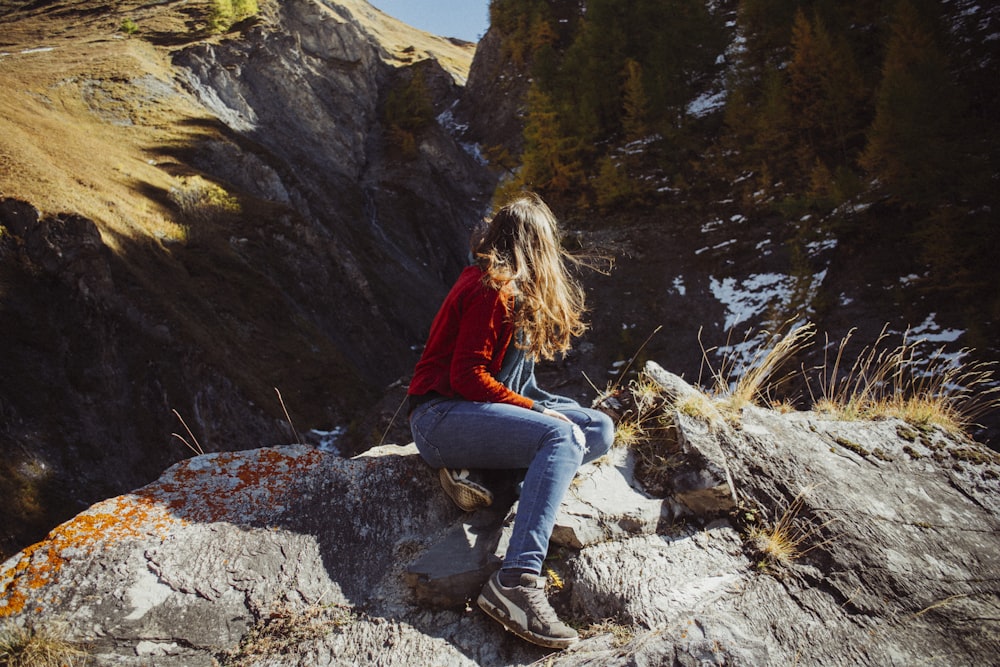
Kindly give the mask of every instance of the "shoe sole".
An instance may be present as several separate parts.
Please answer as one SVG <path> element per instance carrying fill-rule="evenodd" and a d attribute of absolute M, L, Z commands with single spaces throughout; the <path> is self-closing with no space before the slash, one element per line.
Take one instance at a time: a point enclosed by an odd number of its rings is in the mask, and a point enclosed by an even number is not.
<path fill-rule="evenodd" d="M 476 601 L 478 605 L 486 614 L 499 623 L 509 632 L 528 642 L 547 648 L 564 649 L 578 642 L 580 638 L 568 638 L 552 637 L 541 635 L 515 625 L 502 609 L 496 606 L 481 594 Z"/>
<path fill-rule="evenodd" d="M 459 508 L 467 512 L 490 506 L 493 501 L 492 495 L 489 491 L 470 482 L 457 482 L 451 476 L 447 468 L 440 468 L 439 473 L 439 480 L 446 493 Z"/>

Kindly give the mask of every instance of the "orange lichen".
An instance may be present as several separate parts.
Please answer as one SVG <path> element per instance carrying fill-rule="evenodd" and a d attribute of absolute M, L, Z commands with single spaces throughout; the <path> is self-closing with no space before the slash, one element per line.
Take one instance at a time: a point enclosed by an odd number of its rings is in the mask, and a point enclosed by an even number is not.
<path fill-rule="evenodd" d="M 0 570 L 0 618 L 23 612 L 29 600 L 39 603 L 38 591 L 54 583 L 58 575 L 72 559 L 88 559 L 97 549 L 130 540 L 165 539 L 171 528 L 193 521 L 228 521 L 243 524 L 264 519 L 296 495 L 296 483 L 325 456 L 318 450 L 285 452 L 275 449 L 261 449 L 252 451 L 219 453 L 184 462 L 170 469 L 161 479 L 135 492 L 99 503 L 53 530 L 45 540 L 24 550 L 6 570 Z M 57 600 L 48 598 L 47 604 L 56 604 Z"/>
<path fill-rule="evenodd" d="M 268 448 L 246 452 L 231 452 L 212 454 L 200 458 L 196 467 L 186 462 L 175 467 L 159 481 L 144 488 L 137 492 L 165 504 L 171 511 L 191 521 L 217 521 L 228 520 L 239 522 L 252 521 L 268 514 L 272 507 L 263 499 L 292 497 L 295 482 L 302 477 L 304 472 L 317 464 L 324 454 L 318 450 L 289 454 L 277 449 Z"/>
<path fill-rule="evenodd" d="M 44 541 L 28 547 L 12 565 L 0 573 L 0 619 L 22 612 L 29 599 L 35 596 L 31 593 L 52 584 L 66 564 L 75 558 L 86 558 L 98 547 L 144 537 L 165 537 L 171 523 L 175 522 L 160 505 L 138 496 L 126 495 L 100 503 L 54 529 Z"/>

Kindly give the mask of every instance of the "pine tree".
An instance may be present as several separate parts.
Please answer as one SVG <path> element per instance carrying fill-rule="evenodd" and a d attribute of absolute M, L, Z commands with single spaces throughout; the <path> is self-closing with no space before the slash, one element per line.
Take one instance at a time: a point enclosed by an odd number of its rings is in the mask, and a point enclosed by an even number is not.
<path fill-rule="evenodd" d="M 797 131 L 791 114 L 786 67 L 792 22 L 798 2 L 794 0 L 740 0 L 737 13 L 738 33 L 742 41 L 727 76 L 727 96 L 724 118 L 725 131 L 720 143 L 725 157 L 716 168 L 721 176 L 729 177 L 749 171 L 757 172 L 757 182 L 750 190 L 769 192 L 774 181 L 782 181 L 785 174 L 794 173 L 795 164 L 790 152 Z"/>
<path fill-rule="evenodd" d="M 959 157 L 960 142 L 956 141 L 960 122 L 959 96 L 949 73 L 945 54 L 935 41 L 933 31 L 908 0 L 900 1 L 893 23 L 876 100 L 876 114 L 868 134 L 868 143 L 861 158 L 861 165 L 898 200 L 905 204 L 926 204 L 940 197 L 955 186 L 955 181 L 963 166 Z"/>
<path fill-rule="evenodd" d="M 623 101 L 623 114 L 622 125 L 627 142 L 643 138 L 649 134 L 648 116 L 649 112 L 649 105 L 643 82 L 641 64 L 630 58 L 626 63 L 625 74 L 622 97 Z"/>
<path fill-rule="evenodd" d="M 794 123 L 783 73 L 773 70 L 764 77 L 763 86 L 763 97 L 757 109 L 753 122 L 753 138 L 744 157 L 751 164 L 763 163 L 767 165 L 767 172 L 771 177 L 759 185 L 766 191 L 770 190 L 772 178 L 776 180 L 783 180 L 783 175 L 793 173 L 795 166 L 792 159 L 793 133 Z"/>
<path fill-rule="evenodd" d="M 525 142 L 521 171 L 518 176 L 519 183 L 547 194 L 563 195 L 583 183 L 582 146 L 578 139 L 564 133 L 555 104 L 551 97 L 533 83 L 528 93 L 528 113 L 524 132 Z"/>
<path fill-rule="evenodd" d="M 600 159 L 597 175 L 594 179 L 594 188 L 597 207 L 603 211 L 608 211 L 614 207 L 634 199 L 637 194 L 637 187 L 627 174 L 623 166 L 617 163 L 610 157 L 606 156 Z"/>
<path fill-rule="evenodd" d="M 794 139 L 796 158 L 800 169 L 815 162 L 818 154 L 816 148 L 817 139 L 815 135 L 823 113 L 823 90 L 820 78 L 824 64 L 811 23 L 800 8 L 796 13 L 793 21 L 791 41 L 792 56 L 788 66 L 788 100 L 798 135 Z"/>
<path fill-rule="evenodd" d="M 803 11 L 798 11 L 794 19 L 791 44 L 792 52 L 788 67 L 790 108 L 797 124 L 796 152 L 800 168 L 807 169 L 818 160 L 825 163 L 843 165 L 853 161 L 852 151 L 857 150 L 856 141 L 861 132 L 861 111 L 865 106 L 866 92 L 846 38 L 832 35 L 819 15 L 810 23 Z"/>
<path fill-rule="evenodd" d="M 758 76 L 777 65 L 784 62 L 795 15 L 801 4 L 798 0 L 740 0 L 737 13 L 740 30 L 745 42 L 741 56 L 742 66 L 754 70 Z"/>

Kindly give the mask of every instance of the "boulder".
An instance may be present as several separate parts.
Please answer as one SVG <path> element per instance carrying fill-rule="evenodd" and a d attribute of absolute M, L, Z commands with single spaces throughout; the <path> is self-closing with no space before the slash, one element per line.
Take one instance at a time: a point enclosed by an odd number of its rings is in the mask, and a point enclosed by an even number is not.
<path fill-rule="evenodd" d="M 95 665 L 339 665 L 377 662 L 382 665 L 546 665 L 725 664 L 729 665 L 990 664 L 1000 650 L 996 608 L 1000 602 L 1000 464 L 990 451 L 938 429 L 917 430 L 899 421 L 843 422 L 815 413 L 781 414 L 751 406 L 711 433 L 735 509 L 712 508 L 704 514 L 672 497 L 651 497 L 635 478 L 631 452 L 620 449 L 582 469 L 561 508 L 546 566 L 554 607 L 581 630 L 582 642 L 559 653 L 514 638 L 474 607 L 474 594 L 501 558 L 517 500 L 501 491 L 493 508 L 466 515 L 452 505 L 412 445 L 378 447 L 353 458 L 301 445 L 202 455 L 174 465 L 153 484 L 93 506 L 0 566 L 0 623 L 39 627 L 58 623 L 86 647 Z M 705 424 L 678 420 L 683 439 L 699 444 Z M 690 447 L 680 468 L 708 460 Z M 663 370 L 649 364 L 646 372 L 661 378 Z"/>

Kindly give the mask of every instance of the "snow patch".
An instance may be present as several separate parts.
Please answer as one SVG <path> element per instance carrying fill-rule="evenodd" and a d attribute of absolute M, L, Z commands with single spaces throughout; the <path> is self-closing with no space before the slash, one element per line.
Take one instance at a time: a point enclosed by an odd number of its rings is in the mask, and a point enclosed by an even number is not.
<path fill-rule="evenodd" d="M 468 130 L 468 124 L 458 122 L 454 115 L 454 109 L 458 104 L 457 100 L 451 107 L 438 115 L 436 119 L 437 123 L 450 134 L 457 141 L 464 151 L 476 160 L 479 164 L 484 165 L 488 164 L 482 153 L 479 145 L 475 143 L 465 142 L 460 141 L 460 137 Z"/>
<path fill-rule="evenodd" d="M 674 278 L 672 285 L 675 292 L 681 296 L 685 296 L 686 292 L 686 289 L 682 275 Z"/>
<path fill-rule="evenodd" d="M 686 110 L 687 114 L 696 118 L 700 118 L 719 110 L 723 107 L 726 101 L 726 90 L 715 92 L 707 92 L 703 94 L 689 103 Z"/>
<path fill-rule="evenodd" d="M 705 223 L 701 226 L 701 233 L 707 233 L 719 227 L 723 224 L 723 220 L 716 218 L 718 219 L 711 220 Z"/>
<path fill-rule="evenodd" d="M 910 329 L 910 334 L 918 338 L 919 340 L 931 343 L 954 343 L 966 332 L 958 329 L 943 329 L 935 322 L 936 313 L 931 312 L 921 324 Z"/>
<path fill-rule="evenodd" d="M 832 250 L 836 248 L 838 244 L 837 238 L 830 238 L 828 239 L 810 242 L 806 246 L 810 256 L 814 257 L 822 252 Z"/>
<path fill-rule="evenodd" d="M 310 433 L 317 437 L 319 443 L 317 448 L 323 451 L 336 454 L 340 453 L 337 443 L 339 439 L 346 431 L 346 427 L 337 427 L 332 430 L 324 431 L 316 429 L 312 429 Z"/>
<path fill-rule="evenodd" d="M 741 281 L 731 277 L 720 280 L 710 275 L 710 289 L 714 297 L 726 307 L 725 330 L 730 330 L 741 322 L 755 315 L 762 313 L 773 303 L 787 304 L 792 296 L 793 278 L 783 274 L 771 273 L 753 274 Z"/>

